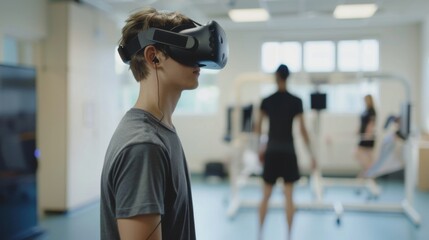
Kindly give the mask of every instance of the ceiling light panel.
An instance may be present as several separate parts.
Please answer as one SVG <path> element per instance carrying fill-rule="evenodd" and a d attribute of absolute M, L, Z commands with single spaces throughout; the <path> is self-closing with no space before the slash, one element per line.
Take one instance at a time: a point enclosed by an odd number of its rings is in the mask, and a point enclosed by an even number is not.
<path fill-rule="evenodd" d="M 231 9 L 228 14 L 231 19 L 235 22 L 254 22 L 267 21 L 270 17 L 270 16 L 267 10 L 262 8 L 252 8 L 250 9 Z"/>
<path fill-rule="evenodd" d="M 335 18 L 340 19 L 349 19 L 364 18 L 368 18 L 373 16 L 377 10 L 377 8 L 378 8 L 376 4 L 350 4 L 348 5 L 338 5 L 335 9 L 334 14 L 333 14 Z"/>

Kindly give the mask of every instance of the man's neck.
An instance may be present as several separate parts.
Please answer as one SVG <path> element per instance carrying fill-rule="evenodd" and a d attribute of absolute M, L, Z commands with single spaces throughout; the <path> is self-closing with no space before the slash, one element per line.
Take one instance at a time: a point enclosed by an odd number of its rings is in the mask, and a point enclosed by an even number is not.
<path fill-rule="evenodd" d="M 162 86 L 163 85 L 159 85 L 159 90 L 155 80 L 145 79 L 140 82 L 140 91 L 139 96 L 135 105 L 133 106 L 136 108 L 142 109 L 150 113 L 158 119 L 164 124 L 170 127 L 173 127 L 172 119 L 172 115 L 174 111 L 178 101 L 180 97 L 181 92 L 172 90 Z"/>
<path fill-rule="evenodd" d="M 287 86 L 286 81 L 279 81 L 278 79 L 277 84 L 277 91 L 280 92 L 286 92 L 287 90 Z"/>
<path fill-rule="evenodd" d="M 278 88 L 278 92 L 287 92 L 287 87 L 285 86 L 279 86 Z"/>

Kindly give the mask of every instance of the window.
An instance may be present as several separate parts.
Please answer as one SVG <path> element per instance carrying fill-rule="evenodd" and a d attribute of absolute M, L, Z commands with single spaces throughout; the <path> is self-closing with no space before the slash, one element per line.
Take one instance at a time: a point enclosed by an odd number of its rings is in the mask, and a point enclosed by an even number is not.
<path fill-rule="evenodd" d="M 366 94 L 370 94 L 376 99 L 378 98 L 379 86 L 377 82 L 359 82 L 355 83 L 344 84 L 330 85 L 321 85 L 321 92 L 327 93 L 327 109 L 329 112 L 342 113 L 359 113 L 363 111 L 365 107 L 364 104 L 364 97 Z M 337 100 L 341 98 L 341 101 Z"/>
<path fill-rule="evenodd" d="M 379 45 L 378 41 L 373 39 L 368 39 L 370 40 L 362 40 L 360 46 L 362 56 L 361 59 L 361 63 L 362 69 L 360 70 L 367 71 L 377 71 L 379 67 Z"/>
<path fill-rule="evenodd" d="M 197 89 L 190 91 L 183 91 L 181 97 L 176 107 L 175 112 L 178 114 L 191 114 L 200 115 L 213 114 L 217 112 L 218 105 L 219 91 L 217 84 L 217 75 L 218 71 L 203 69 L 202 68 L 200 74 L 199 79 L 199 85 Z"/>
<path fill-rule="evenodd" d="M 354 114 L 362 112 L 365 108 L 363 99 L 366 94 L 371 94 L 376 99 L 378 99 L 379 86 L 377 82 L 357 82 L 355 83 L 348 83 L 331 85 L 325 84 L 320 85 L 318 89 L 320 93 L 326 93 L 327 97 L 327 108 L 325 111 L 332 113 L 349 113 Z M 310 97 L 311 93 L 315 92 L 316 88 L 314 85 L 306 84 L 290 84 L 290 91 L 302 99 L 304 109 L 310 109 Z"/>
<path fill-rule="evenodd" d="M 115 72 L 118 76 L 119 75 L 126 73 L 129 66 L 123 62 L 118 52 L 116 46 L 113 52 L 115 60 Z"/>
<path fill-rule="evenodd" d="M 302 55 L 301 43 L 297 42 L 285 42 L 281 43 L 275 42 L 267 42 L 262 45 L 262 68 L 264 72 L 274 72 L 280 64 L 286 64 L 292 72 L 297 72 L 301 71 Z"/>
<path fill-rule="evenodd" d="M 375 39 L 357 39 L 355 40 L 327 41 L 309 41 L 301 42 L 297 41 L 279 42 L 267 42 L 262 45 L 262 60 L 261 65 L 264 72 L 271 73 L 275 71 L 279 64 L 286 63 L 292 72 L 306 71 L 307 72 L 328 72 L 340 71 L 344 72 L 375 71 L 379 70 L 379 42 Z M 351 83 L 333 84 L 323 84 L 318 87 L 320 91 L 327 94 L 327 112 L 340 113 L 359 113 L 364 109 L 363 96 L 367 94 L 372 94 L 377 100 L 379 91 L 379 85 L 375 82 L 349 82 Z M 301 82 L 289 82 L 289 90 L 301 98 L 305 109 L 310 109 L 310 94 L 315 91 L 315 85 Z M 266 96 L 276 90 L 274 85 L 261 86 L 260 95 Z"/>
<path fill-rule="evenodd" d="M 263 72 L 271 73 L 275 71 L 278 66 L 283 63 L 287 65 L 292 72 L 298 72 L 303 70 L 307 72 L 328 72 L 339 71 L 346 72 L 369 71 L 377 71 L 379 68 L 379 42 L 375 39 L 365 39 L 363 40 L 342 40 L 337 42 L 333 41 L 312 41 L 300 42 L 296 41 L 278 42 L 266 42 L 262 44 L 261 65 Z"/>
<path fill-rule="evenodd" d="M 3 58 L 5 63 L 15 65 L 19 63 L 18 58 L 18 43 L 16 39 L 12 37 L 6 36 L 5 36 L 3 40 L 3 50 L 4 54 Z"/>
<path fill-rule="evenodd" d="M 197 89 L 188 91 L 183 91 L 175 109 L 175 114 L 182 115 L 207 115 L 216 113 L 218 109 L 219 91 L 217 84 L 217 71 L 204 69 L 201 69 L 199 80 L 199 85 Z M 121 92 L 122 100 L 122 109 L 125 111 L 135 104 L 139 94 L 139 88 L 132 75 L 131 71 L 128 71 L 128 74 L 124 75 L 124 79 Z"/>
<path fill-rule="evenodd" d="M 338 41 L 338 71 L 374 71 L 378 70 L 379 61 L 378 50 L 379 52 L 378 41 L 374 40 L 349 40 L 345 41 Z"/>
<path fill-rule="evenodd" d="M 331 41 L 311 41 L 304 43 L 304 67 L 306 71 L 311 72 L 329 72 L 334 71 L 335 67 L 335 44 Z"/>
<path fill-rule="evenodd" d="M 340 41 L 338 44 L 338 69 L 341 71 L 358 71 L 360 67 L 360 62 L 359 45 L 359 41 L 354 40 L 352 41 Z"/>
<path fill-rule="evenodd" d="M 281 51 L 280 51 L 283 57 L 282 59 L 284 64 L 286 64 L 292 72 L 297 72 L 301 71 L 302 66 L 302 53 L 301 44 L 298 42 L 285 42 L 281 44 Z"/>
<path fill-rule="evenodd" d="M 280 43 L 274 42 L 267 42 L 262 45 L 262 69 L 266 72 L 274 72 L 276 69 L 282 62 L 280 55 Z"/>

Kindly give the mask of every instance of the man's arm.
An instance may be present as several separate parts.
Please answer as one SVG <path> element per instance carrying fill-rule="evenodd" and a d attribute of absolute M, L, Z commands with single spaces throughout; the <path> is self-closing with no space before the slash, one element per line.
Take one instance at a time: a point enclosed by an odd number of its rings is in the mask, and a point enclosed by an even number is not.
<path fill-rule="evenodd" d="M 376 125 L 375 124 L 375 118 L 376 117 L 372 116 L 369 121 L 366 127 L 365 131 L 364 136 L 360 136 L 365 140 L 374 140 L 375 129 Z"/>
<path fill-rule="evenodd" d="M 297 115 L 299 122 L 300 127 L 300 131 L 306 145 L 309 152 L 312 163 L 312 169 L 315 170 L 317 166 L 316 160 L 315 158 L 314 151 L 311 146 L 310 138 L 309 138 L 307 130 L 305 126 L 304 118 L 302 113 Z"/>
<path fill-rule="evenodd" d="M 121 240 L 162 240 L 161 221 L 161 216 L 158 214 L 146 214 L 128 218 L 122 218 L 117 220 L 118 227 Z"/>
<path fill-rule="evenodd" d="M 260 137 L 262 133 L 262 124 L 263 120 L 266 115 L 265 111 L 261 110 L 260 110 L 258 115 L 256 121 L 254 128 L 254 132 L 256 133 L 258 137 Z"/>
<path fill-rule="evenodd" d="M 266 115 L 265 111 L 261 110 L 260 109 L 254 128 L 254 132 L 256 133 L 257 137 L 259 153 L 259 159 L 262 164 L 264 161 L 264 157 L 265 148 L 266 146 L 261 143 L 262 128 L 262 124 L 263 120 L 266 116 Z"/>

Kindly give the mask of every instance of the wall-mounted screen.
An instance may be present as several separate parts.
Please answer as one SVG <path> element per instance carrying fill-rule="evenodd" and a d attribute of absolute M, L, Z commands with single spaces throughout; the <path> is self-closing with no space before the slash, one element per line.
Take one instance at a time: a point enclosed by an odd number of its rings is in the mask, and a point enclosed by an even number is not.
<path fill-rule="evenodd" d="M 311 94 L 311 109 L 320 110 L 326 109 L 326 97 L 327 97 L 325 93 L 322 93 L 316 92 Z"/>
<path fill-rule="evenodd" d="M 34 68 L 16 66 L 0 65 L 0 171 L 5 172 L 31 173 L 35 172 L 37 164 L 36 153 L 36 73 Z"/>

